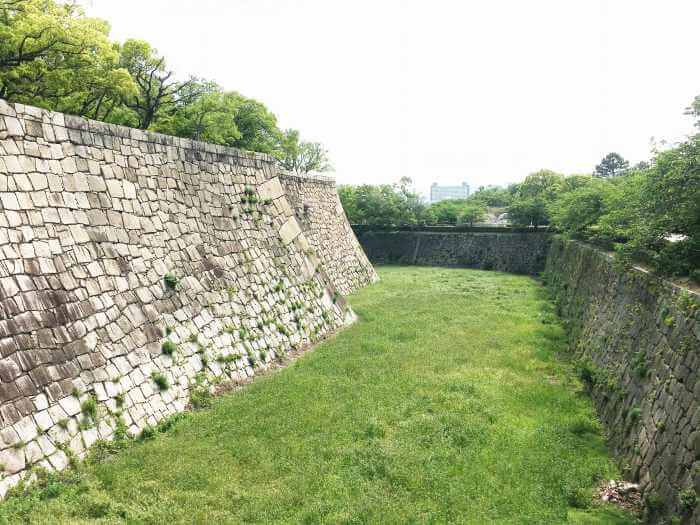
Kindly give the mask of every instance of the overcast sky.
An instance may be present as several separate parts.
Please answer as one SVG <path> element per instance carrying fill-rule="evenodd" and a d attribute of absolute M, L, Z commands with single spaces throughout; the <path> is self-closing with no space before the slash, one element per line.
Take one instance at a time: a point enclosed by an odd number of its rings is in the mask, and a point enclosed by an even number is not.
<path fill-rule="evenodd" d="M 676 141 L 692 131 L 691 120 L 682 113 L 700 89 L 700 70 L 698 66 L 700 5 L 699 0 L 493 0 L 487 1 L 425 0 L 93 0 L 89 13 L 111 21 L 114 39 L 145 38 L 167 57 L 170 67 L 181 73 L 214 79 L 225 87 L 262 101 L 277 115 L 281 126 L 299 128 L 305 138 L 323 142 L 329 149 L 339 183 L 384 183 L 409 175 L 424 194 L 433 181 L 445 184 L 467 181 L 472 187 L 518 181 L 531 172 L 545 167 L 569 174 L 590 172 L 604 154 L 615 150 L 633 162 L 649 158 L 650 138 Z"/>

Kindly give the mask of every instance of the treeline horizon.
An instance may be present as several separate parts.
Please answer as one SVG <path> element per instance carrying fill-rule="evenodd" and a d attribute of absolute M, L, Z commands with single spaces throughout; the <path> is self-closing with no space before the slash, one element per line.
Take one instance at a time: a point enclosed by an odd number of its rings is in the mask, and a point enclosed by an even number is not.
<path fill-rule="evenodd" d="M 299 130 L 279 128 L 276 117 L 263 103 L 232 90 L 227 90 L 213 81 L 193 76 L 183 80 L 168 66 L 166 58 L 144 40 L 129 39 L 121 43 L 110 39 L 110 24 L 103 19 L 88 17 L 80 6 L 55 0 L 0 0 L 0 98 L 7 100 L 92 119 L 272 155 L 283 168 L 300 174 L 331 169 L 328 153 L 320 143 L 302 140 Z"/>
<path fill-rule="evenodd" d="M 632 166 L 617 152 L 606 155 L 591 174 L 567 176 L 550 170 L 541 170 L 527 175 L 522 182 L 508 185 L 481 187 L 466 199 L 448 200 L 433 204 L 425 203 L 420 195 L 411 189 L 412 179 L 402 178 L 398 184 L 339 186 L 339 194 L 350 223 L 369 226 L 472 225 L 484 219 L 487 209 L 502 209 L 514 227 L 547 227 L 569 237 L 586 241 L 616 252 L 624 262 L 644 262 L 663 275 L 689 277 L 700 284 L 700 132 L 664 151 L 655 152 L 651 160 Z M 686 112 L 695 119 L 695 126 L 700 129 L 700 96 L 697 96 Z"/>

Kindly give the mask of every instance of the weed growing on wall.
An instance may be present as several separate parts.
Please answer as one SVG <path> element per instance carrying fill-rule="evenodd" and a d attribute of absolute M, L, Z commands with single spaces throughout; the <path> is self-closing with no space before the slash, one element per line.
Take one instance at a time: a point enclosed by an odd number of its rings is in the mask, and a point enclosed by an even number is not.
<path fill-rule="evenodd" d="M 166 273 L 163 278 L 164 283 L 167 289 L 171 290 L 175 290 L 177 287 L 179 283 L 179 279 L 172 273 Z"/>
<path fill-rule="evenodd" d="M 178 348 L 176 344 L 173 341 L 167 340 L 162 343 L 162 344 L 161 348 L 164 355 L 171 356 L 176 352 Z"/>
<path fill-rule="evenodd" d="M 165 375 L 159 372 L 155 372 L 150 376 L 160 391 L 165 391 L 169 389 L 169 383 Z"/>

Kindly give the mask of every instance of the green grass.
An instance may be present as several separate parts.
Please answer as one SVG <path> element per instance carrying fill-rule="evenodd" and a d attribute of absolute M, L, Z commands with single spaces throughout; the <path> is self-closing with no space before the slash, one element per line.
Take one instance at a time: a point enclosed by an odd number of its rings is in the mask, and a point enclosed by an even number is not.
<path fill-rule="evenodd" d="M 382 282 L 349 297 L 361 321 L 280 372 L 263 377 L 244 389 L 215 399 L 210 409 L 186 415 L 152 439 L 136 443 L 102 462 L 85 464 L 63 484 L 47 483 L 47 488 L 8 501 L 0 506 L 0 518 L 9 523 L 74 523 L 100 521 L 104 523 L 380 523 L 629 524 L 634 522 L 618 511 L 603 507 L 571 508 L 601 480 L 619 475 L 609 458 L 588 398 L 583 393 L 569 365 L 555 355 L 566 347 L 562 329 L 551 318 L 551 308 L 538 284 L 527 277 L 469 270 L 381 267 Z"/>

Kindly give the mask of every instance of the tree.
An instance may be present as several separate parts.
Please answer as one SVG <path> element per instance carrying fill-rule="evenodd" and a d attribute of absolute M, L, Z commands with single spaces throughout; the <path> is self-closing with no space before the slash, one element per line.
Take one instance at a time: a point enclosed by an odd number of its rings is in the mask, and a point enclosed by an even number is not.
<path fill-rule="evenodd" d="M 133 122 L 125 122 L 141 129 L 147 129 L 160 118 L 166 115 L 172 115 L 176 109 L 195 101 L 202 92 L 201 84 L 196 79 L 192 78 L 184 82 L 175 81 L 173 70 L 167 70 L 165 58 L 159 55 L 155 49 L 145 41 L 130 39 L 125 42 L 121 48 L 121 65 L 128 70 L 138 87 L 137 93 L 124 99 L 125 105 L 133 111 L 134 118 Z"/>
<path fill-rule="evenodd" d="M 553 225 L 559 230 L 573 233 L 577 235 L 584 235 L 594 225 L 606 211 L 606 197 L 613 189 L 613 185 L 607 181 L 596 178 L 580 176 L 576 176 L 575 180 L 569 182 L 571 190 L 562 192 L 549 206 L 548 211 Z M 573 178 L 567 177 L 564 182 Z"/>
<path fill-rule="evenodd" d="M 700 271 L 700 135 L 696 135 L 672 149 L 659 153 L 653 167 L 646 171 L 644 181 L 640 188 L 640 200 L 641 214 L 631 229 L 631 239 L 626 248 L 631 254 L 640 256 L 661 270 L 674 275 L 682 275 Z"/>
<path fill-rule="evenodd" d="M 253 99 L 248 98 L 236 92 L 227 93 L 234 100 L 236 109 L 234 116 L 234 122 L 241 136 L 228 145 L 245 150 L 254 151 L 275 155 L 279 155 L 281 146 L 282 134 L 277 125 L 277 118 L 265 105 Z"/>
<path fill-rule="evenodd" d="M 490 186 L 486 187 L 482 186 L 477 191 L 470 195 L 469 200 L 482 203 L 483 206 L 492 207 L 506 207 L 512 202 L 513 196 L 509 189 L 496 186 Z"/>
<path fill-rule="evenodd" d="M 390 185 L 386 184 L 380 185 L 339 186 L 338 191 L 341 202 L 348 218 L 351 223 L 376 226 L 390 226 L 413 225 L 425 220 L 425 207 L 422 202 L 419 195 L 410 190 L 411 181 L 407 178 L 402 178 L 399 184 Z"/>
<path fill-rule="evenodd" d="M 282 152 L 282 134 L 277 126 L 277 119 L 264 104 L 233 91 L 225 91 L 215 83 L 191 77 L 183 82 L 167 67 L 166 60 L 146 41 L 128 40 L 122 45 L 109 41 L 109 24 L 103 20 L 86 17 L 83 10 L 72 1 L 54 0 L 0 0 L 0 97 L 19 102 L 114 123 L 280 156 Z M 294 154 L 295 170 L 305 173 L 312 170 L 320 171 L 329 168 L 327 153 L 319 142 L 300 142 L 297 135 Z"/>
<path fill-rule="evenodd" d="M 690 106 L 686 110 L 686 114 L 692 116 L 695 120 L 695 126 L 700 128 L 700 95 L 697 95 L 694 99 Z"/>
<path fill-rule="evenodd" d="M 313 171 L 319 172 L 328 171 L 331 167 L 327 152 L 320 143 L 301 141 L 299 131 L 291 129 L 286 129 L 282 135 L 280 151 L 278 155 L 279 161 L 283 168 L 298 174 L 306 174 Z"/>
<path fill-rule="evenodd" d="M 516 197 L 527 198 L 541 198 L 545 200 L 552 200 L 560 190 L 564 180 L 562 175 L 550 170 L 545 169 L 533 173 L 527 176 L 522 183 L 518 185 Z"/>
<path fill-rule="evenodd" d="M 428 209 L 429 214 L 429 218 L 428 222 L 432 224 L 445 224 L 456 225 L 460 217 L 466 209 L 471 207 L 470 202 L 466 199 L 448 199 L 430 205 Z"/>
<path fill-rule="evenodd" d="M 625 173 L 629 167 L 629 162 L 617 153 L 613 152 L 605 156 L 595 168 L 595 176 L 602 177 L 614 177 L 619 176 Z"/>
<path fill-rule="evenodd" d="M 519 226 L 532 226 L 537 227 L 545 225 L 549 222 L 549 218 L 544 200 L 536 198 L 518 198 L 508 207 L 507 214 L 512 224 Z"/>
<path fill-rule="evenodd" d="M 471 228 L 475 222 L 482 220 L 485 214 L 485 209 L 481 206 L 477 204 L 473 204 L 463 208 L 460 212 L 457 218 L 457 224 L 468 224 Z"/>
<path fill-rule="evenodd" d="M 49 0 L 0 0 L 0 97 L 65 112 L 101 119 L 106 119 L 116 104 L 120 104 L 122 98 L 135 93 L 135 86 L 128 72 L 119 66 L 119 49 L 108 40 L 109 26 L 105 21 L 86 17 L 80 8 L 72 4 L 63 4 Z"/>
<path fill-rule="evenodd" d="M 235 122 L 238 99 L 234 94 L 224 93 L 221 87 L 214 82 L 199 81 L 188 87 L 196 93 L 193 97 L 186 96 L 179 100 L 173 113 L 162 118 L 152 126 L 154 130 L 164 133 L 222 145 L 234 145 L 242 136 Z"/>
<path fill-rule="evenodd" d="M 523 182 L 517 186 L 517 190 L 512 202 L 507 210 L 510 221 L 516 225 L 537 227 L 549 223 L 549 216 L 547 209 L 548 205 L 553 202 L 563 185 L 564 177 L 550 170 L 541 170 L 527 176 Z"/>

